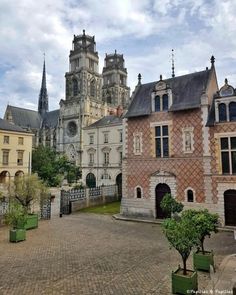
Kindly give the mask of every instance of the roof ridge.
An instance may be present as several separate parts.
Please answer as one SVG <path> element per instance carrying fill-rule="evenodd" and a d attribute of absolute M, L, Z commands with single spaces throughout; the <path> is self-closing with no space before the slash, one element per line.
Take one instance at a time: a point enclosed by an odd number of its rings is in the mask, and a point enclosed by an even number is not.
<path fill-rule="evenodd" d="M 19 109 L 33 112 L 38 113 L 38 111 L 33 110 L 25 108 L 23 108 L 11 105 L 8 105 L 8 107 L 15 108 Z"/>

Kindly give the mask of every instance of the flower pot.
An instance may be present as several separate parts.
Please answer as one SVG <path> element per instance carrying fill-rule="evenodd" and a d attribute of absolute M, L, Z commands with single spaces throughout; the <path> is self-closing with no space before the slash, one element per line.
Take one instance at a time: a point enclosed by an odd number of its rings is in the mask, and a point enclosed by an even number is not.
<path fill-rule="evenodd" d="M 214 255 L 212 251 L 205 251 L 205 254 L 203 254 L 203 252 L 199 250 L 197 252 L 193 254 L 193 260 L 194 268 L 197 270 L 201 270 L 210 272 L 210 265 L 212 265 L 214 269 Z"/>
<path fill-rule="evenodd" d="M 26 239 L 26 230 L 24 229 L 11 229 L 10 232 L 9 237 L 9 241 L 12 242 L 17 242 L 22 241 Z"/>
<path fill-rule="evenodd" d="M 181 269 L 180 267 L 174 272 L 172 272 L 172 293 L 175 294 L 191 294 L 198 290 L 197 273 L 196 271 L 188 270 L 187 271 L 187 275 L 183 275 L 183 269 Z"/>

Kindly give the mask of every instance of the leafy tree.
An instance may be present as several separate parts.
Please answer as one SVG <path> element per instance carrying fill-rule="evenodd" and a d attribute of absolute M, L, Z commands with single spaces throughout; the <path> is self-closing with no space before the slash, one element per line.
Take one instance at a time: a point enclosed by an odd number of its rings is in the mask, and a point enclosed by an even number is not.
<path fill-rule="evenodd" d="M 56 186 L 60 185 L 64 177 L 65 174 L 68 179 L 69 184 L 70 183 L 76 180 L 80 176 L 78 167 L 68 161 L 67 157 L 58 153 L 53 149 L 48 147 L 40 146 L 33 151 L 32 158 L 32 169 L 33 173 L 37 173 L 49 186 Z"/>
<path fill-rule="evenodd" d="M 181 256 L 183 264 L 183 274 L 186 275 L 187 273 L 187 268 L 186 263 L 189 256 L 193 247 L 197 245 L 199 241 L 198 236 L 199 238 L 198 232 L 195 230 L 193 221 L 191 219 L 182 217 L 178 220 L 174 220 L 176 219 L 170 218 L 166 219 L 163 223 L 163 230 L 171 246 L 175 248 L 179 253 Z"/>
<path fill-rule="evenodd" d="M 47 188 L 43 182 L 36 174 L 32 174 L 32 175 L 21 176 L 17 177 L 12 181 L 10 182 L 9 189 L 9 198 L 14 202 L 18 201 L 17 202 L 21 204 L 24 209 L 26 213 L 31 213 L 31 206 L 36 203 L 38 203 L 44 198 L 48 196 L 48 193 Z"/>
<path fill-rule="evenodd" d="M 171 194 L 167 193 L 163 198 L 160 205 L 162 210 L 167 213 L 168 216 L 170 216 L 175 213 L 178 213 L 182 211 L 184 206 L 182 203 L 176 201 L 175 199 Z"/>
<path fill-rule="evenodd" d="M 199 211 L 191 209 L 184 211 L 181 215 L 185 218 L 191 219 L 194 224 L 195 228 L 199 235 L 199 242 L 201 249 L 202 253 L 205 254 L 204 243 L 206 236 L 211 236 L 211 232 L 217 232 L 218 220 L 219 217 L 218 214 L 214 214 L 210 213 L 207 209 L 199 210 Z"/>

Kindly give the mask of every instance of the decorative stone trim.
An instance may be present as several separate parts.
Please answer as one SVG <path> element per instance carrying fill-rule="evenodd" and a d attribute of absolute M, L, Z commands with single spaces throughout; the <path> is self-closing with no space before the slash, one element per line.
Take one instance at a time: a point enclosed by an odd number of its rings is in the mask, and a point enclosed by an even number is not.
<path fill-rule="evenodd" d="M 183 145 L 183 152 L 186 153 L 193 153 L 194 149 L 194 127 L 184 127 L 186 128 L 182 128 Z"/>
<path fill-rule="evenodd" d="M 135 187 L 134 190 L 134 197 L 137 199 L 142 199 L 143 197 L 143 188 L 139 185 Z M 141 190 L 141 198 L 137 198 L 137 188 L 140 188 Z"/>
<path fill-rule="evenodd" d="M 191 190 L 193 193 L 193 202 L 191 203 L 195 203 L 196 199 L 196 196 L 195 191 L 192 187 L 188 187 L 184 190 L 185 200 L 185 201 L 189 203 L 188 200 L 188 195 L 187 194 L 188 190 Z"/>
<path fill-rule="evenodd" d="M 134 133 L 133 134 L 133 151 L 134 155 L 141 155 L 142 153 L 142 132 L 136 132 Z"/>

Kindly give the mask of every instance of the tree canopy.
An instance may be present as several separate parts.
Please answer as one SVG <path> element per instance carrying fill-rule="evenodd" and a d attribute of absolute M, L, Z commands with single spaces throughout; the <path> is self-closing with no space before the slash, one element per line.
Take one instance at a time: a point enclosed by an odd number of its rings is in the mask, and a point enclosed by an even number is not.
<path fill-rule="evenodd" d="M 171 214 L 178 213 L 182 211 L 184 206 L 182 203 L 176 201 L 175 199 L 171 194 L 167 193 L 163 198 L 160 205 L 162 210 L 167 213 L 170 218 Z"/>
<path fill-rule="evenodd" d="M 49 147 L 40 146 L 33 151 L 32 158 L 32 172 L 38 174 L 40 178 L 44 180 L 49 186 L 57 186 L 61 184 L 61 183 L 65 176 L 70 184 L 73 182 L 80 176 L 80 169 L 70 162 L 65 155 L 62 155 L 58 153 L 53 149 Z"/>

